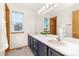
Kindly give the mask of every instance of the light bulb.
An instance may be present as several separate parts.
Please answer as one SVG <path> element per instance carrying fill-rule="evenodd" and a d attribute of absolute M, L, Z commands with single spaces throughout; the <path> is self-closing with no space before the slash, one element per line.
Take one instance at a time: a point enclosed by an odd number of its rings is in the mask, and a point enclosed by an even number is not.
<path fill-rule="evenodd" d="M 54 9 L 52 8 L 54 7 L 50 7 L 50 10 Z"/>
<path fill-rule="evenodd" d="M 45 10 L 46 7 L 44 6 L 43 5 L 42 10 Z"/>
<path fill-rule="evenodd" d="M 48 4 L 45 5 L 47 9 L 49 6 L 49 4 Z"/>

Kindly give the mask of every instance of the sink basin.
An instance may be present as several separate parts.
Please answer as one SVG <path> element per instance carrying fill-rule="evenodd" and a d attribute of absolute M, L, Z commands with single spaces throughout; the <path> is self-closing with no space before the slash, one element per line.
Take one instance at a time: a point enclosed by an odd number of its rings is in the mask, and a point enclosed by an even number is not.
<path fill-rule="evenodd" d="M 67 44 L 63 41 L 53 40 L 47 40 L 54 45 L 65 46 Z"/>
<path fill-rule="evenodd" d="M 58 37 L 59 36 L 50 34 L 46 35 L 38 34 L 37 36 L 42 38 L 43 39 L 47 40 L 49 42 L 54 45 L 61 46 L 62 45 L 63 46 L 67 45 L 67 42 L 63 41 L 65 40 L 60 40 L 59 42 Z"/>

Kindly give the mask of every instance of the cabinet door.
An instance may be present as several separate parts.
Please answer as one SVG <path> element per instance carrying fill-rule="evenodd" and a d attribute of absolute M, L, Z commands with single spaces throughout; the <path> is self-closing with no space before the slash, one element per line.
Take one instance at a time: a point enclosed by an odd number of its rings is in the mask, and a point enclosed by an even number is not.
<path fill-rule="evenodd" d="M 34 37 L 33 40 L 33 52 L 36 57 L 38 55 L 37 50 L 37 41 Z"/>
<path fill-rule="evenodd" d="M 42 43 L 38 41 L 38 55 L 41 56 L 47 56 L 47 46 Z"/>
<path fill-rule="evenodd" d="M 64 56 L 64 55 L 54 50 L 55 49 L 48 48 L 48 56 Z"/>
<path fill-rule="evenodd" d="M 33 39 L 30 35 L 30 48 L 33 49 Z"/>
<path fill-rule="evenodd" d="M 30 41 L 29 41 L 31 49 L 34 55 L 37 56 L 37 40 L 34 38 L 30 36 Z"/>
<path fill-rule="evenodd" d="M 34 39 L 33 42 L 33 47 L 36 52 L 37 50 L 37 40 L 33 38 Z"/>

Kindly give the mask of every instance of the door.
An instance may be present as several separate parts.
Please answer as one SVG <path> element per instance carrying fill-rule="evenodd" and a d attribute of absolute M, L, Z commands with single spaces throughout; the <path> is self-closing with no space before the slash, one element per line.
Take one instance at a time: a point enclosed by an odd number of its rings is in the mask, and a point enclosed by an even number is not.
<path fill-rule="evenodd" d="M 5 4 L 5 12 L 6 24 L 6 30 L 8 43 L 8 49 L 7 50 L 11 49 L 10 48 L 10 11 L 7 4 Z"/>
<path fill-rule="evenodd" d="M 78 10 L 76 11 L 75 11 L 71 14 L 73 14 L 72 17 L 73 17 L 72 20 L 73 18 L 72 23 L 72 36 L 76 38 L 79 38 L 79 10 Z"/>
<path fill-rule="evenodd" d="M 57 15 L 56 17 L 50 18 L 50 33 L 56 35 L 57 33 Z"/>

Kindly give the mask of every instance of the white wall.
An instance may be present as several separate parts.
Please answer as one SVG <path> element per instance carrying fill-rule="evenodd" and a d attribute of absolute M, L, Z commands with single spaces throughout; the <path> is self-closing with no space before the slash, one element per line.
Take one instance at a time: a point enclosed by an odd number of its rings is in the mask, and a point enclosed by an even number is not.
<path fill-rule="evenodd" d="M 2 42 L 1 37 L 1 22 L 2 10 L 2 6 L 1 8 L 2 5 L 0 3 L 0 48 L 1 46 L 1 40 Z"/>
<path fill-rule="evenodd" d="M 40 15 L 40 17 L 37 13 L 36 18 L 36 23 L 35 27 L 36 33 L 39 33 L 43 31 L 43 27 L 44 25 L 43 24 L 44 20 L 44 16 Z"/>
<path fill-rule="evenodd" d="M 70 36 L 71 38 L 72 34 L 72 12 L 76 10 L 79 10 L 79 4 L 76 4 L 72 5 L 63 9 L 59 10 L 57 8 L 57 12 L 56 9 L 54 13 L 52 9 L 49 13 L 45 14 L 49 19 L 52 17 L 57 16 L 57 33 L 58 35 L 58 31 L 60 27 L 64 26 L 64 27 L 68 25 L 69 25 L 71 26 L 67 27 L 66 31 L 65 36 Z M 38 26 L 41 27 L 41 25 Z M 40 15 L 38 16 L 40 17 Z M 40 19 L 41 19 L 42 18 L 40 18 Z M 41 22 L 41 24 L 42 24 L 42 23 Z M 50 23 L 49 22 L 49 24 L 50 24 Z M 39 30 L 40 30 L 40 29 L 39 28 Z"/>
<path fill-rule="evenodd" d="M 13 48 L 15 48 L 23 46 L 27 46 L 28 44 L 28 42 L 27 37 L 28 33 L 35 33 L 35 16 L 32 10 L 26 9 L 28 8 L 21 5 L 13 4 L 7 4 L 9 5 L 11 14 L 12 14 L 12 11 L 16 11 L 24 13 L 23 19 L 23 23 L 24 33 L 18 34 L 11 34 L 10 45 L 11 50 Z M 13 28 L 12 26 L 10 27 Z M 12 20 L 11 23 L 12 24 Z"/>
<path fill-rule="evenodd" d="M 6 30 L 5 19 L 4 12 L 5 8 L 4 10 L 4 4 L 0 4 L 0 55 L 5 55 L 5 49 L 9 48 L 8 47 L 8 44 L 6 34 Z"/>
<path fill-rule="evenodd" d="M 53 16 L 57 16 L 57 35 L 60 27 L 64 27 L 69 24 L 72 24 L 72 12 L 70 8 L 66 8 L 68 9 L 61 10 L 61 11 L 51 15 Z M 72 32 L 71 25 L 68 30 L 70 32 L 66 32 L 67 37 L 68 36 L 72 36 Z"/>
<path fill-rule="evenodd" d="M 66 33 L 66 36 L 72 36 L 72 12 L 76 10 L 79 10 L 79 4 L 75 4 L 71 6 L 60 11 L 54 14 L 51 15 L 54 16 L 52 15 L 57 16 L 57 34 L 59 29 L 59 28 L 63 26 L 68 26 L 66 25 L 71 24 L 71 26 L 67 27 L 66 31 L 65 35 Z"/>

